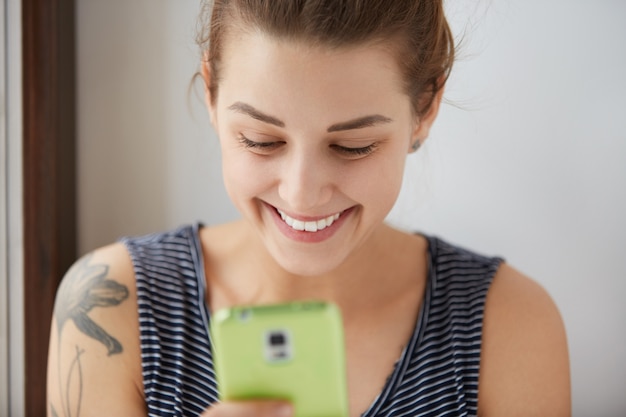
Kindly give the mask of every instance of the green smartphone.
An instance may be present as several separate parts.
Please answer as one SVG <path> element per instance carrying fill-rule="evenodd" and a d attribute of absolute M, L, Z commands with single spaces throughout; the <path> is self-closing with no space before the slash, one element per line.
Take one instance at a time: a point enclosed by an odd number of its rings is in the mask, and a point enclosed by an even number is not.
<path fill-rule="evenodd" d="M 237 307 L 219 310 L 212 316 L 211 329 L 215 369 L 221 401 L 231 401 L 253 399 L 278 399 L 290 401 L 294 408 L 295 417 L 345 417 L 349 415 L 347 392 L 344 337 L 340 311 L 337 306 L 330 303 L 313 301 L 279 304 Z"/>

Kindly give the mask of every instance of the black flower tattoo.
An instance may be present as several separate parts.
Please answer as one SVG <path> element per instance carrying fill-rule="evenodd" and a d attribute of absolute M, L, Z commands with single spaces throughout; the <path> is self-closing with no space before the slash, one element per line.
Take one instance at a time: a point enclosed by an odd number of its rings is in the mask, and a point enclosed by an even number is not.
<path fill-rule="evenodd" d="M 87 313 L 95 307 L 106 307 L 119 305 L 129 296 L 128 287 L 106 278 L 108 273 L 109 266 L 104 264 L 89 265 L 91 256 L 86 256 L 74 265 L 58 290 L 55 312 L 58 327 L 59 337 L 66 322 L 71 319 L 80 331 L 90 337 L 104 344 L 108 351 L 108 356 L 122 352 L 122 346 L 119 341 L 110 335 L 90 318 Z"/>
<path fill-rule="evenodd" d="M 62 404 L 65 417 L 79 417 L 81 409 L 83 389 L 83 378 L 81 362 L 81 357 L 85 351 L 76 346 L 76 354 L 70 365 L 65 390 L 65 394 L 62 399 Z M 51 403 L 50 405 L 50 410 L 53 417 L 60 417 L 55 408 Z M 71 409 L 71 404 L 75 404 L 75 410 Z"/>

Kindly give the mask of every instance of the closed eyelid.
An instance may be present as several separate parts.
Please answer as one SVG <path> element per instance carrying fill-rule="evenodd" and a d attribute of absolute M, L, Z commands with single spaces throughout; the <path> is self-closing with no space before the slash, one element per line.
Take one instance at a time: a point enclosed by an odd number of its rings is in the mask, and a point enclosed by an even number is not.
<path fill-rule="evenodd" d="M 262 141 L 258 141 L 252 140 L 245 136 L 241 134 L 237 138 L 242 145 L 247 148 L 263 150 L 268 150 L 276 148 L 281 146 L 285 142 L 279 141 L 268 141 L 270 142 Z"/>
<path fill-rule="evenodd" d="M 330 146 L 339 152 L 351 156 L 366 156 L 374 152 L 378 147 L 378 143 L 374 142 L 366 146 L 358 147 L 348 147 L 335 144 L 335 145 Z"/>
<path fill-rule="evenodd" d="M 349 159 L 357 159 L 369 155 L 378 149 L 379 142 L 372 142 L 365 146 L 354 147 L 337 144 L 330 144 L 330 148 L 334 150 L 338 153 Z M 272 142 L 256 141 L 252 140 L 241 134 L 237 138 L 241 145 L 250 150 L 261 155 L 268 155 L 284 145 L 285 145 L 285 141 L 270 141 Z"/>

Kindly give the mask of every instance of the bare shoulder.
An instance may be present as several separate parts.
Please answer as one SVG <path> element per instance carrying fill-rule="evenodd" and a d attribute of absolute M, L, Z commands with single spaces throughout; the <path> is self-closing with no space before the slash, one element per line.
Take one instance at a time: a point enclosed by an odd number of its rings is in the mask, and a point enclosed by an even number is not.
<path fill-rule="evenodd" d="M 134 271 L 130 257 L 124 245 L 118 243 L 97 250 L 82 257 L 69 269 L 57 291 L 50 337 L 47 387 L 49 404 L 48 415 L 56 417 L 88 415 L 92 416 L 105 415 L 146 415 L 143 401 L 138 320 Z"/>
<path fill-rule="evenodd" d="M 571 409 L 569 360 L 565 330 L 559 311 L 550 296 L 539 284 L 508 265 L 503 263 L 496 275 L 486 299 L 479 383 L 479 415 L 484 417 L 499 416 L 571 416 Z"/>

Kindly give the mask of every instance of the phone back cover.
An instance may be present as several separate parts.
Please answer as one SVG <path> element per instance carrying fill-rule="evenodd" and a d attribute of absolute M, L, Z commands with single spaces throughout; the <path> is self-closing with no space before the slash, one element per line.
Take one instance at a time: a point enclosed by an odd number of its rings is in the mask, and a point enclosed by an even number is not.
<path fill-rule="evenodd" d="M 333 304 L 314 302 L 236 308 L 218 311 L 213 317 L 211 326 L 215 367 L 221 400 L 238 400 L 268 398 L 289 400 L 293 404 L 296 417 L 339 417 L 348 416 L 347 390 L 345 374 L 345 354 L 342 324 L 339 309 Z M 268 332 L 276 332 L 288 335 L 289 357 L 284 360 L 273 360 L 268 357 Z"/>

